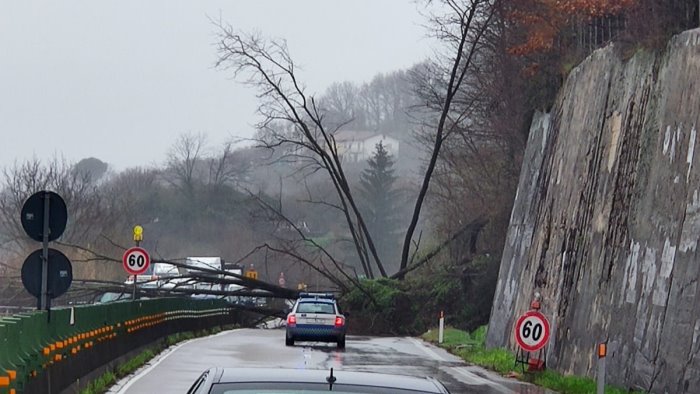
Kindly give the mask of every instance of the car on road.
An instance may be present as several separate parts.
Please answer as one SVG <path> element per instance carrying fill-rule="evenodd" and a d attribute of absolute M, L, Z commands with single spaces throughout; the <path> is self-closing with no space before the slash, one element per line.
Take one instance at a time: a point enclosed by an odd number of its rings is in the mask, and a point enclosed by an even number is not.
<path fill-rule="evenodd" d="M 104 292 L 106 293 L 99 294 L 94 301 L 94 303 L 106 303 L 125 300 L 129 300 L 132 298 L 132 294 L 122 292 Z"/>
<path fill-rule="evenodd" d="M 260 368 L 211 368 L 203 373 L 188 390 L 187 394 L 244 394 L 262 393 L 291 394 L 332 392 L 341 394 L 358 393 L 370 394 L 379 393 L 406 394 L 450 394 L 444 385 L 434 378 L 409 376 L 367 372 L 322 370 L 300 369 Z"/>
<path fill-rule="evenodd" d="M 346 317 L 342 314 L 333 294 L 321 293 L 301 293 L 287 317 L 286 324 L 286 335 L 285 344 L 292 347 L 296 341 L 313 341 L 336 342 L 339 349 L 345 348 L 346 339 Z"/>
<path fill-rule="evenodd" d="M 135 279 L 140 289 L 163 290 L 191 289 L 193 286 L 189 282 L 188 271 L 173 264 L 162 262 L 158 262 L 150 265 L 148 270 L 142 274 L 136 275 L 136 279 L 133 275 L 129 275 L 123 285 L 128 287 L 133 286 Z"/>

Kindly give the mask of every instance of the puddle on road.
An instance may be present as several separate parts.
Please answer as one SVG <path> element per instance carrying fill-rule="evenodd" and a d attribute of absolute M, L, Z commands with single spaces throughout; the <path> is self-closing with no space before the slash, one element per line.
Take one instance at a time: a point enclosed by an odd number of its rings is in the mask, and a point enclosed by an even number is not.
<path fill-rule="evenodd" d="M 416 344 L 400 339 L 393 340 L 362 337 L 354 337 L 348 343 L 347 351 L 339 350 L 333 347 L 324 348 L 320 346 L 316 349 L 326 352 L 328 356 L 324 368 L 342 368 L 349 370 L 418 376 L 431 376 L 439 380 L 453 393 L 482 393 L 489 394 L 493 393 L 540 394 L 545 392 L 539 387 L 519 384 L 518 382 L 505 380 L 501 381 L 496 377 L 478 369 L 469 367 L 461 361 L 448 361 L 429 358 L 416 349 Z M 496 380 L 499 384 L 494 384 L 492 380 Z"/>

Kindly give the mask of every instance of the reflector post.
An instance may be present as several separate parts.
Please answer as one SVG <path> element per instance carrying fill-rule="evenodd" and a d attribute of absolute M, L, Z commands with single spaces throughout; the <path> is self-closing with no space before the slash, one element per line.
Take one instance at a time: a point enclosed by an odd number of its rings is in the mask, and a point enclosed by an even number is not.
<path fill-rule="evenodd" d="M 605 343 L 599 343 L 598 346 L 598 356 L 599 358 L 603 358 L 606 357 L 607 353 L 607 344 Z"/>

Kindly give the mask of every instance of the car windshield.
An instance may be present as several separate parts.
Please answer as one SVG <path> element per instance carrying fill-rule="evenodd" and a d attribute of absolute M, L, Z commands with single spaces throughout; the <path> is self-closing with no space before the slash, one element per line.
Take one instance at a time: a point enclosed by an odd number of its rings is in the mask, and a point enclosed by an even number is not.
<path fill-rule="evenodd" d="M 307 313 L 330 314 L 335 314 L 335 310 L 333 304 L 329 303 L 319 302 L 301 302 L 298 307 L 297 310 L 298 313 Z"/>
<path fill-rule="evenodd" d="M 100 297 L 99 302 L 102 303 L 110 302 L 114 301 L 130 299 L 132 295 L 125 293 L 121 293 L 107 292 L 109 293 L 105 293 Z"/>

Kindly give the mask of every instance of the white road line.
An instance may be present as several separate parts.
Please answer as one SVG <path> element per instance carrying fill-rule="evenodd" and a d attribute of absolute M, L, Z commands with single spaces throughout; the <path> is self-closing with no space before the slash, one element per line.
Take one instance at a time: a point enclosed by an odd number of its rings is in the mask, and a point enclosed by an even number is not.
<path fill-rule="evenodd" d="M 446 360 L 442 356 L 437 353 L 424 343 L 421 341 L 415 338 L 410 338 L 413 343 L 418 347 L 422 349 L 427 355 L 436 360 L 445 362 Z"/>
<path fill-rule="evenodd" d="M 133 376 L 128 376 L 121 380 L 128 380 L 125 385 L 119 388 L 114 394 L 126 394 L 128 389 L 137 381 L 151 371 L 181 347 L 187 344 L 223 335 L 236 330 L 230 330 L 226 331 L 223 331 L 214 335 L 191 339 L 166 349 L 167 353 L 157 358 L 155 362 L 141 371 L 137 371 L 137 375 Z M 117 382 L 114 386 L 118 386 L 121 382 Z M 109 389 L 108 393 L 113 393 L 113 391 Z"/>

